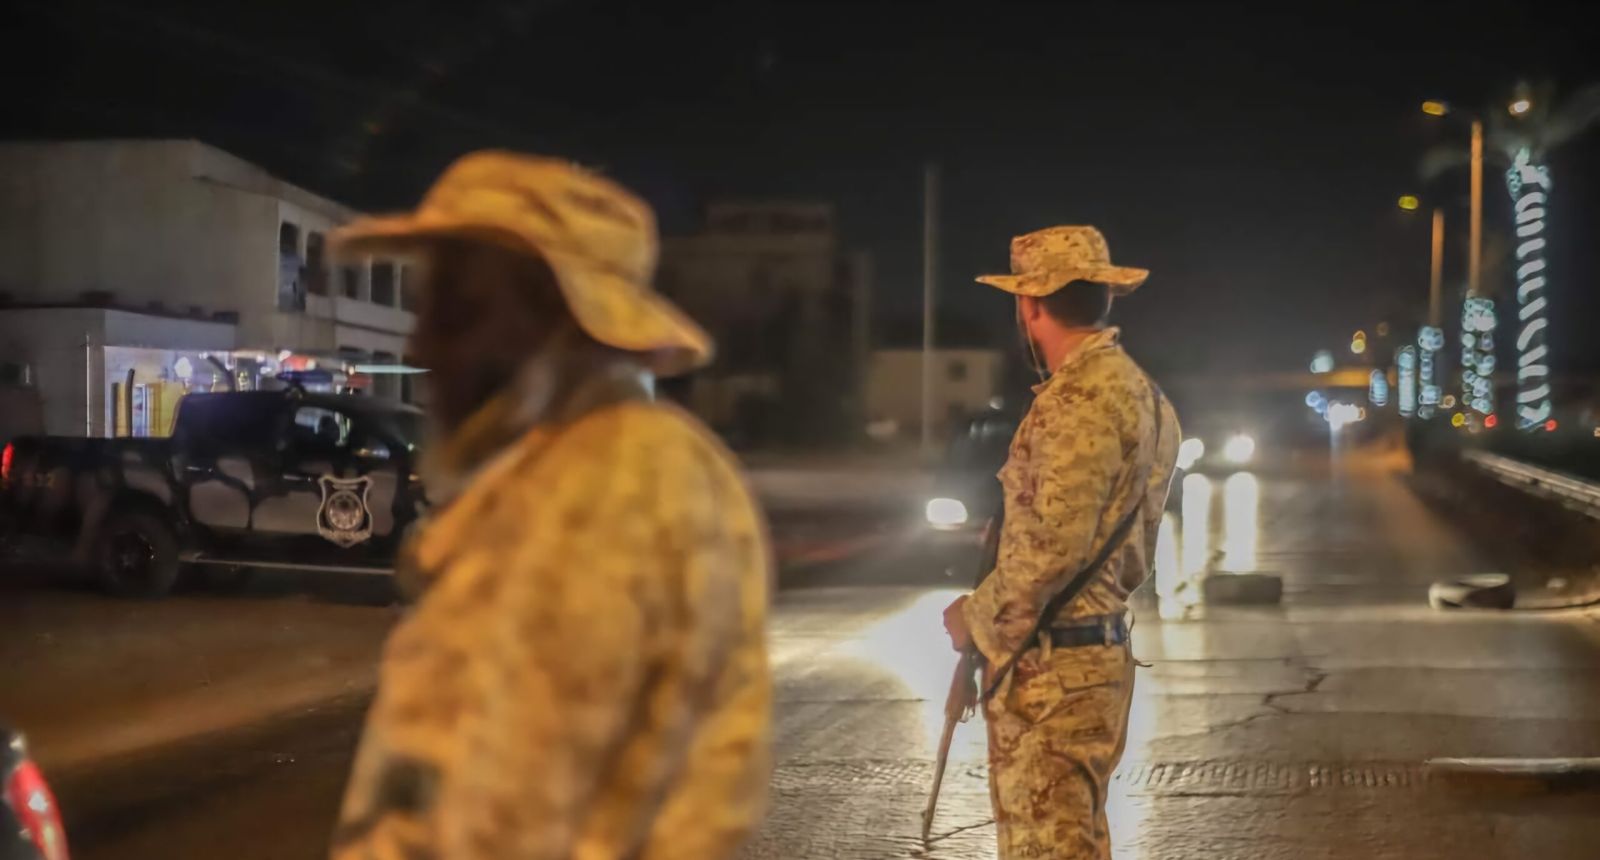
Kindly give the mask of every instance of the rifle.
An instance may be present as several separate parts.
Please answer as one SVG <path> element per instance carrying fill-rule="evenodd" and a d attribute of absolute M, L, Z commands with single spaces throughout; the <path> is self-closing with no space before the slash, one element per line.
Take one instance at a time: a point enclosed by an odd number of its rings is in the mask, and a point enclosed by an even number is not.
<path fill-rule="evenodd" d="M 978 695 L 976 675 L 981 663 L 981 657 L 974 646 L 969 645 L 960 655 L 951 682 L 945 705 L 945 719 L 938 750 L 932 788 L 922 816 L 921 838 L 925 848 L 928 845 L 937 803 L 956 725 L 969 719 L 976 710 Z M 973 587 L 982 583 L 997 564 L 1000 532 L 1003 523 L 1004 503 L 1002 498 L 998 510 L 987 524 L 984 547 Z"/>

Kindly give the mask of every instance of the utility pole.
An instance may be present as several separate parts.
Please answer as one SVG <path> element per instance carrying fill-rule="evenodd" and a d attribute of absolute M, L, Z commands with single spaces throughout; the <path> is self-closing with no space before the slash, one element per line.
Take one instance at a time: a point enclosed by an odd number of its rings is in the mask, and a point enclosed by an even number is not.
<path fill-rule="evenodd" d="M 93 353 L 90 333 L 85 330 L 84 337 L 85 385 L 84 397 L 85 419 L 85 438 L 93 436 L 93 394 L 95 387 L 93 382 L 92 357 Z"/>
<path fill-rule="evenodd" d="M 853 296 L 852 349 L 855 361 L 856 425 L 857 432 L 873 417 L 868 414 L 869 380 L 871 361 L 871 257 L 867 251 L 858 251 L 853 255 L 849 268 Z"/>
<path fill-rule="evenodd" d="M 1483 124 L 1481 120 L 1473 120 L 1471 128 L 1471 164 L 1469 246 L 1468 295 L 1475 297 L 1480 296 L 1483 183 Z"/>
<path fill-rule="evenodd" d="M 923 196 L 924 234 L 923 261 L 923 337 L 921 371 L 921 451 L 924 456 L 931 456 L 933 439 L 933 420 L 935 317 L 938 209 L 938 167 L 931 161 L 925 165 Z"/>
<path fill-rule="evenodd" d="M 1432 226 L 1428 322 L 1430 326 L 1439 327 L 1441 322 L 1442 259 L 1444 238 L 1444 213 L 1442 208 L 1434 208 L 1432 216 Z"/>

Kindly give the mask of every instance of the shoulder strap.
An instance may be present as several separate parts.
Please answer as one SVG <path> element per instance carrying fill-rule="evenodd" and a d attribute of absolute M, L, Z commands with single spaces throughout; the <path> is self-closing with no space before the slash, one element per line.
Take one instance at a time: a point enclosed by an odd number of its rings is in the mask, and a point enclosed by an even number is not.
<path fill-rule="evenodd" d="M 1073 576 L 1066 586 L 1049 600 L 1036 618 L 1033 628 L 1003 666 L 995 673 L 982 697 L 985 702 L 993 696 L 1024 653 L 1033 647 L 1043 629 L 1047 627 L 1071 601 L 1078 596 L 1115 551 L 1122 546 L 1143 508 L 1151 474 L 1146 474 L 1140 485 L 1141 489 L 1132 507 L 1121 519 L 1093 558 Z M 1145 376 L 1151 390 L 1155 428 L 1154 447 L 1159 451 L 1163 419 L 1161 407 L 1162 393 L 1155 381 Z M 1152 462 L 1152 472 L 1156 465 Z"/>

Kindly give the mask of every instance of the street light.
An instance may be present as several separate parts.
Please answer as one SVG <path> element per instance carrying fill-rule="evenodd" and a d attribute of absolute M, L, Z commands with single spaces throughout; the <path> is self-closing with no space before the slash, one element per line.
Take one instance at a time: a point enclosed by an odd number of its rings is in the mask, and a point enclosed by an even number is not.
<path fill-rule="evenodd" d="M 1478 297 L 1481 271 L 1483 171 L 1483 122 L 1474 117 L 1471 122 L 1471 198 L 1469 228 L 1468 295 Z M 1423 102 L 1422 111 L 1432 116 L 1443 117 L 1452 111 L 1444 101 L 1431 100 Z"/>
<path fill-rule="evenodd" d="M 1519 303 L 1517 425 L 1523 429 L 1533 429 L 1550 413 L 1547 355 L 1548 351 L 1543 334 L 1548 327 L 1547 299 L 1539 292 L 1546 287 L 1544 248 L 1545 215 L 1549 189 L 1549 166 L 1534 162 L 1535 151 L 1524 141 L 1511 155 L 1513 163 L 1505 175 L 1516 213 L 1517 298 Z M 1472 117 L 1471 172 L 1471 217 L 1469 232 L 1468 304 L 1477 304 L 1480 315 L 1493 307 L 1481 292 L 1481 269 L 1483 170 L 1483 122 L 1481 117 Z M 1545 111 L 1533 116 L 1533 91 L 1526 82 L 1518 84 L 1505 108 L 1514 121 L 1527 123 L 1541 120 Z M 1469 405 L 1485 415 L 1493 410 L 1492 387 L 1486 392 L 1474 392 Z M 1452 112 L 1443 102 L 1426 102 L 1423 111 L 1436 117 Z M 1492 313 L 1477 338 L 1492 334 L 1494 323 Z M 1480 351 L 1492 355 L 1492 347 L 1482 346 Z M 1464 309 L 1463 330 L 1469 329 Z M 1463 337 L 1464 350 L 1472 345 Z"/>
<path fill-rule="evenodd" d="M 1429 263 L 1429 289 L 1427 289 L 1427 325 L 1438 326 L 1438 292 L 1443 263 L 1440 259 L 1445 251 L 1445 209 L 1434 208 L 1434 256 Z M 1410 213 L 1422 207 L 1422 199 L 1412 193 L 1403 193 L 1396 204 Z M 1444 113 L 1435 113 L 1435 110 L 1445 110 L 1444 102 L 1422 102 L 1422 110 L 1438 117 Z M 1388 334 L 1380 328 L 1378 334 Z"/>
<path fill-rule="evenodd" d="M 1532 108 L 1531 90 L 1526 82 L 1520 82 L 1516 87 L 1513 93 L 1513 99 L 1507 106 L 1507 110 L 1512 116 L 1520 118 L 1527 114 Z"/>

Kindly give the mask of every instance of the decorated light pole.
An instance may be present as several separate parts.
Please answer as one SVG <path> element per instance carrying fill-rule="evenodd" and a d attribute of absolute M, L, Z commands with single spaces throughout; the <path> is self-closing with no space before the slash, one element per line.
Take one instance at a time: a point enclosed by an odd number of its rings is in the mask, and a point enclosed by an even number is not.
<path fill-rule="evenodd" d="M 1443 393 L 1438 381 L 1436 355 L 1445 347 L 1445 338 L 1441 327 L 1442 275 L 1444 240 L 1444 210 L 1436 206 L 1432 211 L 1431 226 L 1428 305 L 1426 320 L 1419 328 L 1415 346 L 1406 343 L 1395 351 L 1395 359 L 1397 371 L 1397 401 L 1401 416 L 1430 419 L 1441 404 Z M 1398 205 L 1404 211 L 1417 211 L 1422 202 L 1416 195 L 1400 196 Z"/>
<path fill-rule="evenodd" d="M 1558 106 L 1551 86 L 1536 89 L 1520 83 L 1503 110 L 1489 111 L 1485 132 L 1491 154 L 1507 168 L 1504 175 L 1513 209 L 1515 239 L 1513 262 L 1517 313 L 1514 322 L 1516 358 L 1516 425 L 1525 431 L 1547 428 L 1553 407 L 1549 358 L 1550 278 L 1546 259 L 1548 199 L 1552 187 L 1547 155 L 1600 119 L 1600 86 L 1592 85 L 1576 92 Z M 1471 319 L 1479 325 L 1494 318 L 1494 307 L 1476 306 L 1463 312 L 1464 327 Z M 1430 156 L 1435 169 L 1459 162 L 1459 157 L 1447 151 Z M 1426 102 L 1423 111 L 1440 117 L 1452 111 L 1443 102 Z M 1483 146 L 1475 140 L 1475 166 L 1481 165 Z M 1488 348 L 1478 352 L 1491 352 L 1489 365 L 1492 369 L 1492 338 Z M 1482 297 L 1476 289 L 1468 289 L 1469 297 Z M 1507 313 L 1507 326 L 1514 324 Z M 1481 377 L 1481 368 L 1472 369 Z"/>
<path fill-rule="evenodd" d="M 1552 407 L 1547 337 L 1549 303 L 1546 294 L 1545 219 L 1550 180 L 1548 166 L 1533 163 L 1530 148 L 1522 147 L 1515 154 L 1512 166 L 1506 172 L 1506 183 L 1514 206 L 1517 238 L 1515 243 L 1516 293 L 1518 308 L 1517 337 L 1517 427 L 1526 430 L 1541 427 L 1550 418 Z"/>
<path fill-rule="evenodd" d="M 1484 125 L 1480 119 L 1472 118 L 1469 154 L 1470 174 L 1470 194 L 1467 290 L 1460 323 L 1461 361 L 1461 400 L 1464 406 L 1485 416 L 1492 414 L 1495 407 L 1492 379 L 1479 378 L 1479 366 L 1486 363 L 1492 372 L 1493 365 L 1493 332 L 1496 322 L 1492 299 L 1484 296 L 1481 288 Z M 1427 101 L 1421 106 L 1424 113 L 1440 117 L 1458 113 L 1443 101 Z M 1435 255 L 1442 249 L 1442 211 L 1435 214 Z M 1442 161 L 1455 162 L 1455 153 L 1446 149 Z M 1435 325 L 1433 300 L 1430 294 L 1430 325 Z M 1487 362 L 1482 361 L 1481 353 L 1489 353 Z M 1425 163 L 1424 173 L 1431 172 Z M 1430 359 L 1428 370 L 1434 370 Z M 1431 160 L 1440 160 L 1438 156 L 1431 156 Z"/>
<path fill-rule="evenodd" d="M 1512 206 L 1515 238 L 1513 261 L 1517 308 L 1515 348 L 1517 383 L 1516 427 L 1528 431 L 1553 428 L 1549 330 L 1552 303 L 1551 280 L 1546 257 L 1548 200 L 1552 190 L 1551 172 L 1547 160 L 1551 152 L 1576 136 L 1600 118 L 1600 86 L 1590 85 L 1557 104 L 1553 87 L 1547 85 L 1536 89 L 1524 83 L 1518 85 L 1504 113 L 1495 113 L 1489 137 L 1509 165 L 1504 175 Z"/>

